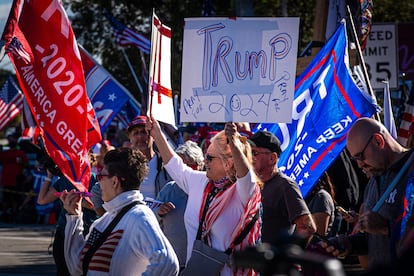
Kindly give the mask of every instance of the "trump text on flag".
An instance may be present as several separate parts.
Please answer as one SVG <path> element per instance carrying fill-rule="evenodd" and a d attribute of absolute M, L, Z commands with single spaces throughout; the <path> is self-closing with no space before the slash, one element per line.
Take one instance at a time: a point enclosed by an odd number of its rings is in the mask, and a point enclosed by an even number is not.
<path fill-rule="evenodd" d="M 290 122 L 291 118 L 296 66 L 299 18 L 192 18 L 185 20 L 183 56 L 182 84 L 180 113 L 182 122 L 196 122 L 213 121 L 217 122 L 232 121 L 265 122 Z"/>
<path fill-rule="evenodd" d="M 293 106 L 292 123 L 267 124 L 263 123 L 258 124 L 253 131 L 266 130 L 273 132 L 280 141 L 282 150 L 278 163 L 280 170 L 297 182 L 304 198 L 322 174 L 344 149 L 347 131 L 356 119 L 362 117 L 370 117 L 377 109 L 373 99 L 369 97 L 356 85 L 350 73 L 347 49 L 348 44 L 346 33 L 345 22 L 343 21 L 334 34 L 319 52 L 301 75 L 296 78 Z"/>
<path fill-rule="evenodd" d="M 88 149 L 102 138 L 92 105 L 87 97 L 80 54 L 69 20 L 60 2 L 56 0 L 50 1 L 14 1 L 2 39 L 6 41 L 6 50 L 16 70 L 16 75 L 38 126 L 42 129 L 42 136 L 45 148 L 47 152 L 63 173 L 72 182 L 76 184 L 83 183 L 77 187 L 83 191 L 89 183 L 90 169 L 88 162 Z"/>

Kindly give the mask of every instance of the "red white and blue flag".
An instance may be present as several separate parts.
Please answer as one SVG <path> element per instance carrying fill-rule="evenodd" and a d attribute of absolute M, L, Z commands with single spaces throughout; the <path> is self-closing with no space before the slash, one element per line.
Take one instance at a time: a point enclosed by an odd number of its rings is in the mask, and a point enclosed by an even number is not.
<path fill-rule="evenodd" d="M 369 117 L 379 110 L 374 99 L 360 90 L 351 76 L 349 66 L 345 21 L 343 20 L 336 31 L 308 66 L 306 70 L 296 79 L 293 106 L 292 123 L 266 124 L 258 124 L 253 131 L 266 130 L 273 132 L 281 142 L 283 151 L 279 160 L 278 167 L 299 184 L 303 196 L 305 197 L 323 173 L 342 151 L 345 147 L 346 133 L 355 120 L 361 117 Z"/>
<path fill-rule="evenodd" d="M 384 85 L 384 101 L 383 105 L 384 121 L 384 125 L 386 128 L 395 139 L 397 139 L 397 130 L 396 128 L 394 116 L 392 108 L 390 91 L 389 86 L 389 81 L 387 80 L 388 81 L 383 81 Z"/>
<path fill-rule="evenodd" d="M 112 121 L 128 102 L 138 110 L 130 119 L 128 123 L 136 116 L 139 114 L 139 104 L 134 101 L 128 90 L 115 79 L 112 75 L 96 62 L 92 57 L 83 47 L 79 46 L 85 77 L 87 94 L 92 104 L 101 129 L 101 132 L 104 133 Z"/>
<path fill-rule="evenodd" d="M 88 191 L 90 172 L 88 153 L 92 146 L 101 140 L 101 134 L 93 108 L 87 96 L 80 54 L 74 34 L 65 11 L 59 0 L 34 0 L 28 1 L 14 0 L 2 37 L 5 42 L 5 49 L 15 69 L 17 78 L 36 122 L 41 130 L 44 147 L 49 155 L 58 166 L 64 175 L 81 191 Z"/>
<path fill-rule="evenodd" d="M 21 122 L 22 136 L 27 137 L 31 139 L 32 143 L 37 144 L 38 144 L 39 139 L 40 135 L 40 129 L 37 125 L 35 121 L 31 112 L 30 107 L 27 102 L 28 101 L 24 101 L 24 104 L 22 113 Z"/>
<path fill-rule="evenodd" d="M 405 106 L 403 114 L 401 116 L 401 122 L 398 131 L 398 140 L 403 146 L 410 147 L 412 146 L 412 140 L 414 132 L 414 86 L 412 86 L 412 88 L 410 92 L 408 100 L 404 105 Z"/>
<path fill-rule="evenodd" d="M 0 92 L 0 131 L 11 121 L 18 115 L 23 108 L 24 98 L 23 94 L 19 88 L 10 75 L 9 75 Z"/>
<path fill-rule="evenodd" d="M 109 19 L 113 32 L 113 34 L 118 44 L 123 47 L 129 46 L 133 46 L 137 47 L 146 54 L 150 54 L 151 44 L 150 39 L 144 35 L 138 33 L 129 28 L 113 17 L 109 12 L 104 12 L 105 16 Z"/>
<path fill-rule="evenodd" d="M 148 105 L 149 113 L 153 115 L 155 119 L 171 125 L 175 127 L 176 123 L 173 100 L 173 96 L 171 84 L 171 28 L 162 23 L 154 12 L 152 20 L 152 31 L 151 42 L 152 42 L 149 76 L 149 101 Z"/>
<path fill-rule="evenodd" d="M 110 269 L 111 260 L 114 253 L 123 235 L 124 230 L 120 229 L 109 234 L 109 235 L 103 243 L 97 250 L 93 255 L 91 259 L 88 267 L 88 271 L 97 271 L 102 272 L 109 273 Z M 88 251 L 91 246 L 99 239 L 102 234 L 94 228 L 89 236 L 86 244 L 81 253 L 81 262 L 83 262 L 84 257 Z"/>

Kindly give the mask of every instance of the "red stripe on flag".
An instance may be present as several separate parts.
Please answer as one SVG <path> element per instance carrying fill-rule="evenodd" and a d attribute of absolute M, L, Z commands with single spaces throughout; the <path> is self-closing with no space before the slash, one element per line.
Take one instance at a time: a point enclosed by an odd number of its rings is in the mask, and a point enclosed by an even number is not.
<path fill-rule="evenodd" d="M 164 26 L 158 19 L 154 17 L 154 24 L 157 28 L 157 29 L 162 35 L 167 37 L 170 38 L 171 38 L 171 29 L 167 27 Z"/>
<path fill-rule="evenodd" d="M 406 103 L 404 113 L 402 114 L 401 121 L 398 131 L 398 139 L 400 143 L 404 146 L 409 146 L 411 145 L 407 145 L 408 139 L 410 136 L 414 134 L 414 106 L 408 103 Z"/>
<path fill-rule="evenodd" d="M 17 85 L 13 80 L 10 75 L 9 76 L 5 83 L 0 91 L 0 131 L 17 116 L 23 108 L 24 97 Z"/>
<path fill-rule="evenodd" d="M 159 103 L 161 103 L 161 100 L 160 95 L 162 94 L 168 97 L 172 98 L 172 90 L 165 87 L 157 84 L 158 83 L 153 82 L 152 87 L 153 91 L 155 91 L 159 93 L 158 100 Z"/>

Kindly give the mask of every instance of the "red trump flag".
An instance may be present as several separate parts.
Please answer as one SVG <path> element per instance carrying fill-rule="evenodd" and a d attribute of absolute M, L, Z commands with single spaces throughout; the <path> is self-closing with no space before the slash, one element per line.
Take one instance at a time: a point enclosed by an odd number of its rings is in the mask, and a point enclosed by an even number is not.
<path fill-rule="evenodd" d="M 46 151 L 55 162 L 66 177 L 81 191 L 86 190 L 89 184 L 90 172 L 88 157 L 88 149 L 102 138 L 94 111 L 86 93 L 85 82 L 79 50 L 69 20 L 59 0 L 34 0 L 28 1 L 14 0 L 11 10 L 2 38 L 5 42 L 6 53 L 12 62 L 21 87 L 36 121 L 41 130 L 41 134 Z"/>

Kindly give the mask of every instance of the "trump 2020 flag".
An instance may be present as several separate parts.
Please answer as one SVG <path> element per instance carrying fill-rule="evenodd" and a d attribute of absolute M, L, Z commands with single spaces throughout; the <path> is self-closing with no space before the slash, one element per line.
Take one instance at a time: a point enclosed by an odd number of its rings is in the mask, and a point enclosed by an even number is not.
<path fill-rule="evenodd" d="M 151 53 L 149 77 L 149 102 L 148 107 L 149 113 L 153 115 L 155 119 L 174 126 L 176 125 L 171 84 L 171 29 L 162 23 L 154 13 L 152 23 L 151 49 Z"/>
<path fill-rule="evenodd" d="M 33 113 L 36 123 L 40 128 L 43 141 L 46 151 L 66 177 L 81 191 L 85 191 L 89 185 L 90 171 L 88 156 L 89 149 L 101 139 L 101 133 L 91 104 L 87 96 L 80 54 L 70 23 L 60 1 L 56 0 L 34 0 L 28 1 L 14 0 L 11 10 L 2 38 L 5 42 L 6 52 L 13 64 L 21 88 Z"/>
<path fill-rule="evenodd" d="M 11 121 L 18 115 L 23 108 L 24 98 L 23 94 L 17 85 L 12 78 L 10 74 L 0 91 L 0 131 Z"/>
<path fill-rule="evenodd" d="M 273 132 L 281 142 L 283 151 L 280 157 L 278 165 L 281 170 L 299 184 L 303 196 L 305 197 L 322 174 L 345 147 L 346 133 L 355 120 L 361 117 L 369 117 L 380 109 L 371 97 L 360 90 L 350 74 L 349 69 L 345 23 L 344 19 L 334 34 L 320 51 L 302 74 L 296 79 L 293 106 L 292 123 L 268 124 L 260 124 L 252 131 L 265 130 Z"/>

